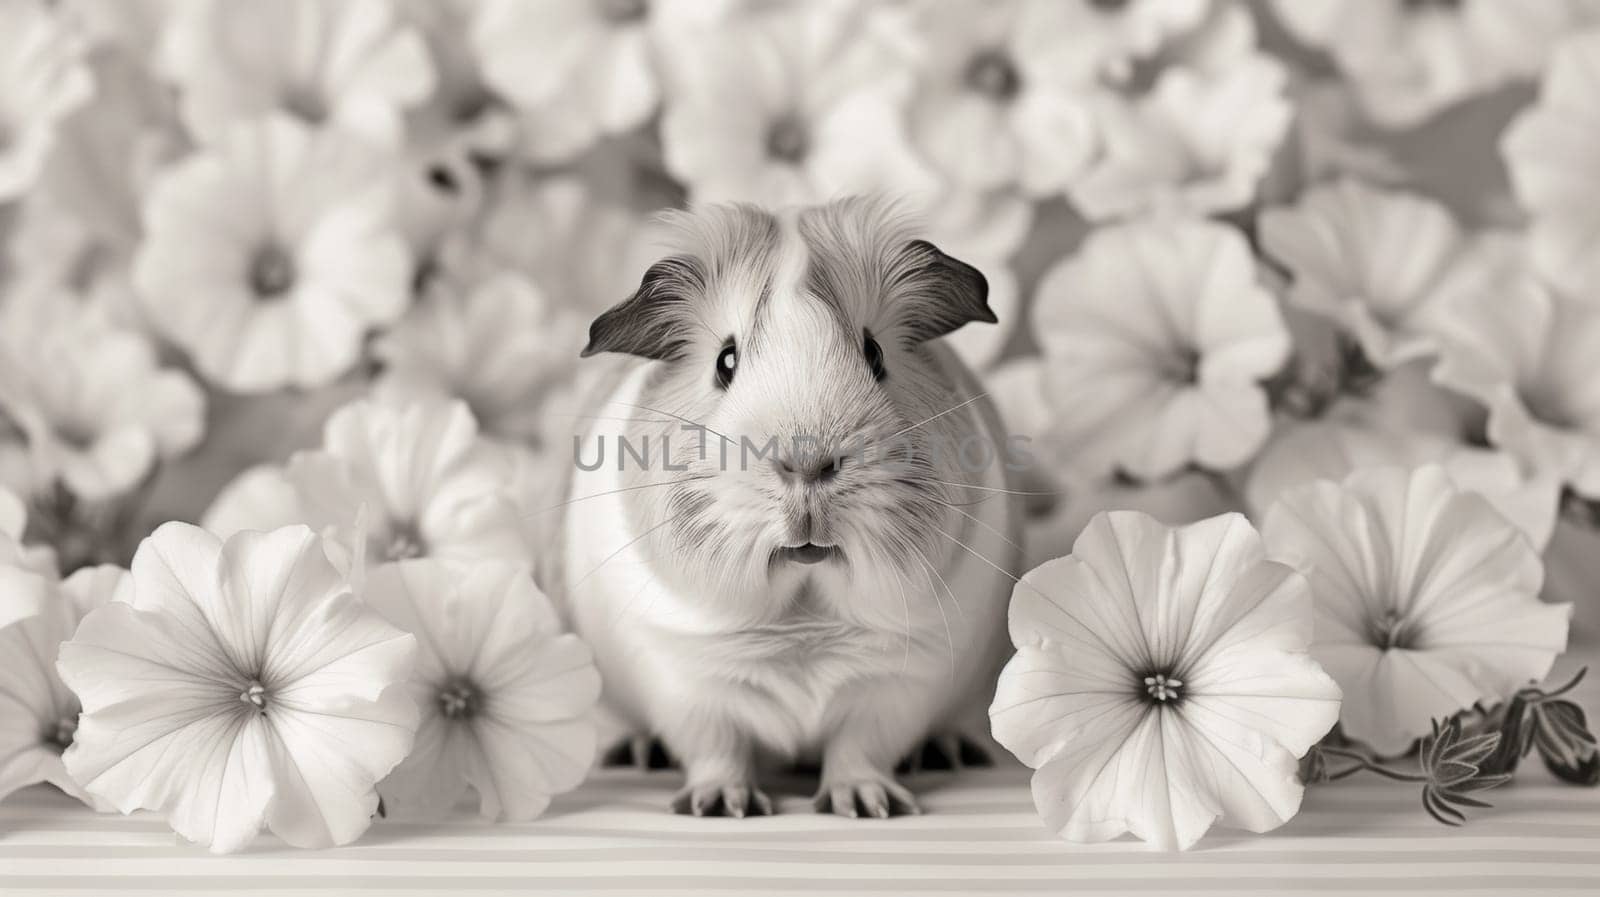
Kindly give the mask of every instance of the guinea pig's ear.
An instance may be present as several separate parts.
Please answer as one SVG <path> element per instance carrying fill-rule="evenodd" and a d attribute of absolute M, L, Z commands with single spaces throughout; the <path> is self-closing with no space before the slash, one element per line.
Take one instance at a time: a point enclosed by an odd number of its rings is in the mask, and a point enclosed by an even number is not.
<path fill-rule="evenodd" d="M 586 357 L 603 352 L 618 352 L 659 360 L 672 360 L 678 356 L 686 344 L 684 324 L 693 295 L 704 288 L 704 279 L 697 264 L 687 257 L 671 257 L 655 263 L 645 273 L 638 288 L 629 298 L 603 313 L 591 323 L 588 343 L 579 356 Z"/>
<path fill-rule="evenodd" d="M 926 240 L 912 240 L 906 247 L 910 286 L 905 297 L 902 321 L 912 339 L 922 341 L 946 335 L 971 321 L 996 323 L 998 319 L 987 303 L 988 284 L 983 274 L 973 266 L 947 255 Z"/>

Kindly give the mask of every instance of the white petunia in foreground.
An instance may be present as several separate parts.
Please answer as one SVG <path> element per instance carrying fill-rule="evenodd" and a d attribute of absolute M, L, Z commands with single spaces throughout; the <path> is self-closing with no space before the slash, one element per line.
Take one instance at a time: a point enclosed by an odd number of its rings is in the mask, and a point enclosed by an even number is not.
<path fill-rule="evenodd" d="M 365 590 L 371 605 L 396 625 L 419 636 L 418 664 L 409 686 L 422 717 L 413 753 L 379 786 L 387 811 L 398 816 L 447 813 L 469 787 L 477 793 L 482 816 L 496 820 L 528 820 L 543 812 L 552 796 L 578 787 L 595 760 L 597 730 L 591 713 L 600 695 L 600 678 L 588 646 L 575 635 L 563 632 L 553 604 L 535 585 L 526 566 L 495 562 L 466 564 L 420 559 L 382 566 L 374 572 Z"/>
<path fill-rule="evenodd" d="M 1140 512 L 1113 511 L 1095 516 L 1074 544 L 1072 555 L 1047 562 L 1024 576 L 1013 593 L 1009 632 L 1018 652 L 1003 671 L 990 713 L 995 739 L 1036 771 L 1032 784 L 1035 803 L 1048 825 L 1070 841 L 1104 841 L 1129 832 L 1164 849 L 1187 849 L 1217 821 L 1259 833 L 1276 828 L 1298 813 L 1304 789 L 1297 776 L 1297 760 L 1336 723 L 1340 689 L 1307 654 L 1312 628 L 1311 600 L 1304 580 L 1289 567 L 1266 560 L 1258 535 L 1241 514 L 1226 514 L 1174 529 Z"/>
<path fill-rule="evenodd" d="M 399 685 L 411 674 L 417 640 L 390 625 L 360 601 L 327 554 L 323 540 L 303 526 L 240 534 L 224 542 L 193 526 L 169 522 L 143 541 L 132 563 L 133 587 L 85 618 L 73 639 L 61 646 L 58 671 L 84 706 L 74 742 L 62 759 L 75 781 L 125 814 L 142 807 L 160 811 L 178 834 L 220 853 L 244 848 L 265 825 L 292 846 L 318 847 L 349 843 L 366 830 L 379 801 L 375 785 L 408 754 L 417 728 L 418 710 Z"/>
<path fill-rule="evenodd" d="M 1294 565 L 1308 577 L 1316 604 L 1316 643 L 1311 651 L 1345 689 L 1341 731 L 1384 755 L 1397 755 L 1430 731 L 1431 722 L 1479 703 L 1489 707 L 1510 697 L 1518 688 L 1544 679 L 1567 640 L 1570 605 L 1546 604 L 1538 599 L 1543 574 L 1539 553 L 1518 528 L 1495 511 L 1483 496 L 1462 490 L 1442 467 L 1430 465 L 1411 471 L 1396 467 L 1362 468 L 1339 483 L 1322 480 L 1287 491 L 1267 513 L 1262 529 L 1272 555 Z"/>

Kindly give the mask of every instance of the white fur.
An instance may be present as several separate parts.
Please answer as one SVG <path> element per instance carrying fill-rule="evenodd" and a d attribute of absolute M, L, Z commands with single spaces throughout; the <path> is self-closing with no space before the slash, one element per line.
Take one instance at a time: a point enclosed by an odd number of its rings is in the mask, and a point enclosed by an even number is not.
<path fill-rule="evenodd" d="M 935 343 L 900 349 L 890 319 L 869 322 L 889 353 L 895 401 L 874 383 L 849 335 L 803 284 L 807 251 L 790 220 L 781 229 L 764 338 L 749 334 L 752 292 L 744 278 L 732 277 L 694 310 L 704 338 L 685 362 L 637 362 L 595 406 L 582 457 L 592 461 L 597 438 L 607 442 L 604 466 L 572 476 L 564 535 L 564 602 L 574 627 L 594 647 L 609 705 L 639 729 L 659 733 L 686 767 L 690 789 L 752 785 L 757 757 L 821 758 L 825 795 L 830 788 L 887 785 L 895 762 L 929 733 L 969 708 L 986 706 L 1006 643 L 1003 620 L 1018 557 L 1019 515 L 1006 490 L 1008 475 L 999 462 L 965 478 L 982 490 L 939 485 L 944 502 L 932 531 L 918 533 L 920 558 L 898 566 L 880 540 L 898 518 L 897 485 L 869 470 L 846 470 L 850 492 L 831 510 L 828 498 L 787 487 L 763 461 L 741 471 L 733 445 L 728 470 L 701 464 L 688 473 L 617 468 L 616 438 L 667 434 L 675 461 L 695 457 L 696 436 L 678 429 L 677 414 L 732 437 L 822 435 L 843 440 L 854 432 L 888 436 L 978 394 L 978 384 L 949 350 Z M 699 545 L 675 527 L 664 480 L 709 474 L 693 485 L 709 498 L 720 545 Z M 814 510 L 812 540 L 843 545 L 851 564 L 766 566 L 771 550 L 806 539 L 795 528 L 804 508 Z M 993 445 L 1005 444 L 994 409 L 984 400 L 911 431 L 985 435 Z M 732 389 L 718 396 L 711 388 L 711 360 L 725 332 L 750 338 Z M 682 384 L 663 383 L 663 365 L 687 365 Z M 705 444 L 712 465 L 725 441 L 708 431 Z M 964 475 L 941 470 L 935 476 L 956 484 Z"/>

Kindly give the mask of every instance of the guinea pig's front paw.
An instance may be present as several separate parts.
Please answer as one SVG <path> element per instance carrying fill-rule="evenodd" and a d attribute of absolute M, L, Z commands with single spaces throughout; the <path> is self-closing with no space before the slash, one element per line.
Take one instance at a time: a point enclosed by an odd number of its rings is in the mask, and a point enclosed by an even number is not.
<path fill-rule="evenodd" d="M 830 781 L 825 778 L 813 801 L 816 812 L 829 812 L 851 818 L 887 818 L 898 815 L 916 815 L 922 812 L 912 793 L 888 775 L 844 781 Z"/>
<path fill-rule="evenodd" d="M 747 816 L 774 815 L 774 808 L 771 799 L 753 783 L 710 783 L 686 786 L 674 796 L 671 806 L 674 813 L 698 816 L 716 816 L 723 815 L 738 818 Z"/>

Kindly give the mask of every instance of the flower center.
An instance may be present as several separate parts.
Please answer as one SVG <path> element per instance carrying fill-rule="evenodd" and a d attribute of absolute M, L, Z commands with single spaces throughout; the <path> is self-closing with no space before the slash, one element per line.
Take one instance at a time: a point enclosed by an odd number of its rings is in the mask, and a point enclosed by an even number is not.
<path fill-rule="evenodd" d="M 279 298 L 294 285 L 296 274 L 294 261 L 287 251 L 277 244 L 268 244 L 260 249 L 252 260 L 248 274 L 250 288 L 259 300 L 269 300 Z"/>
<path fill-rule="evenodd" d="M 85 450 L 93 446 L 97 442 L 98 432 L 92 424 L 81 420 L 67 419 L 58 422 L 54 428 L 55 435 L 62 442 L 74 449 Z"/>
<path fill-rule="evenodd" d="M 455 678 L 446 683 L 439 692 L 437 698 L 441 713 L 448 719 L 467 719 L 473 717 L 480 708 L 480 697 L 478 688 L 470 681 L 464 678 Z"/>
<path fill-rule="evenodd" d="M 240 701 L 256 708 L 258 712 L 265 712 L 269 702 L 269 696 L 264 686 L 257 680 L 252 680 L 240 694 Z"/>
<path fill-rule="evenodd" d="M 450 114 L 453 122 L 460 124 L 469 124 L 479 119 L 495 105 L 494 97 L 487 88 L 481 85 L 476 85 L 460 94 L 450 106 Z"/>
<path fill-rule="evenodd" d="M 398 522 L 391 525 L 387 544 L 383 546 L 381 554 L 386 560 L 395 561 L 422 557 L 427 554 L 427 543 L 413 523 L 407 522 Z"/>
<path fill-rule="evenodd" d="M 1166 705 L 1175 704 L 1181 700 L 1183 682 L 1175 676 L 1164 673 L 1156 673 L 1143 677 L 1144 692 L 1151 701 L 1159 705 Z"/>
<path fill-rule="evenodd" d="M 60 718 L 55 722 L 53 727 L 45 732 L 43 738 L 45 743 L 60 751 L 64 751 L 71 746 L 78 727 L 78 718 L 76 714 Z"/>
<path fill-rule="evenodd" d="M 321 91 L 307 85 L 295 85 L 287 89 L 282 99 L 283 107 L 294 116 L 312 124 L 320 124 L 328 118 L 328 108 Z"/>
<path fill-rule="evenodd" d="M 648 11 L 648 0 L 600 0 L 600 8 L 602 17 L 608 21 L 615 23 L 624 23 L 633 21 L 643 18 Z"/>
<path fill-rule="evenodd" d="M 1162 359 L 1162 370 L 1169 381 L 1184 385 L 1192 385 L 1198 383 L 1201 358 L 1199 350 L 1189 346 L 1179 346 L 1172 350 L 1170 354 Z"/>
<path fill-rule="evenodd" d="M 774 122 L 769 129 L 766 142 L 766 147 L 770 157 L 789 163 L 797 163 L 803 159 L 808 149 L 809 143 L 807 131 L 804 124 L 797 115 L 785 115 Z"/>
<path fill-rule="evenodd" d="M 965 75 L 966 84 L 976 92 L 1000 101 L 1010 100 L 1017 95 L 1021 86 L 1021 77 L 1011 59 L 1004 51 L 992 49 L 979 52 L 972 57 L 968 64 Z"/>
<path fill-rule="evenodd" d="M 1371 621 L 1371 634 L 1374 644 L 1382 650 L 1396 649 L 1403 650 L 1411 648 L 1415 641 L 1415 628 L 1398 612 L 1391 610 L 1385 612 L 1381 618 Z"/>

